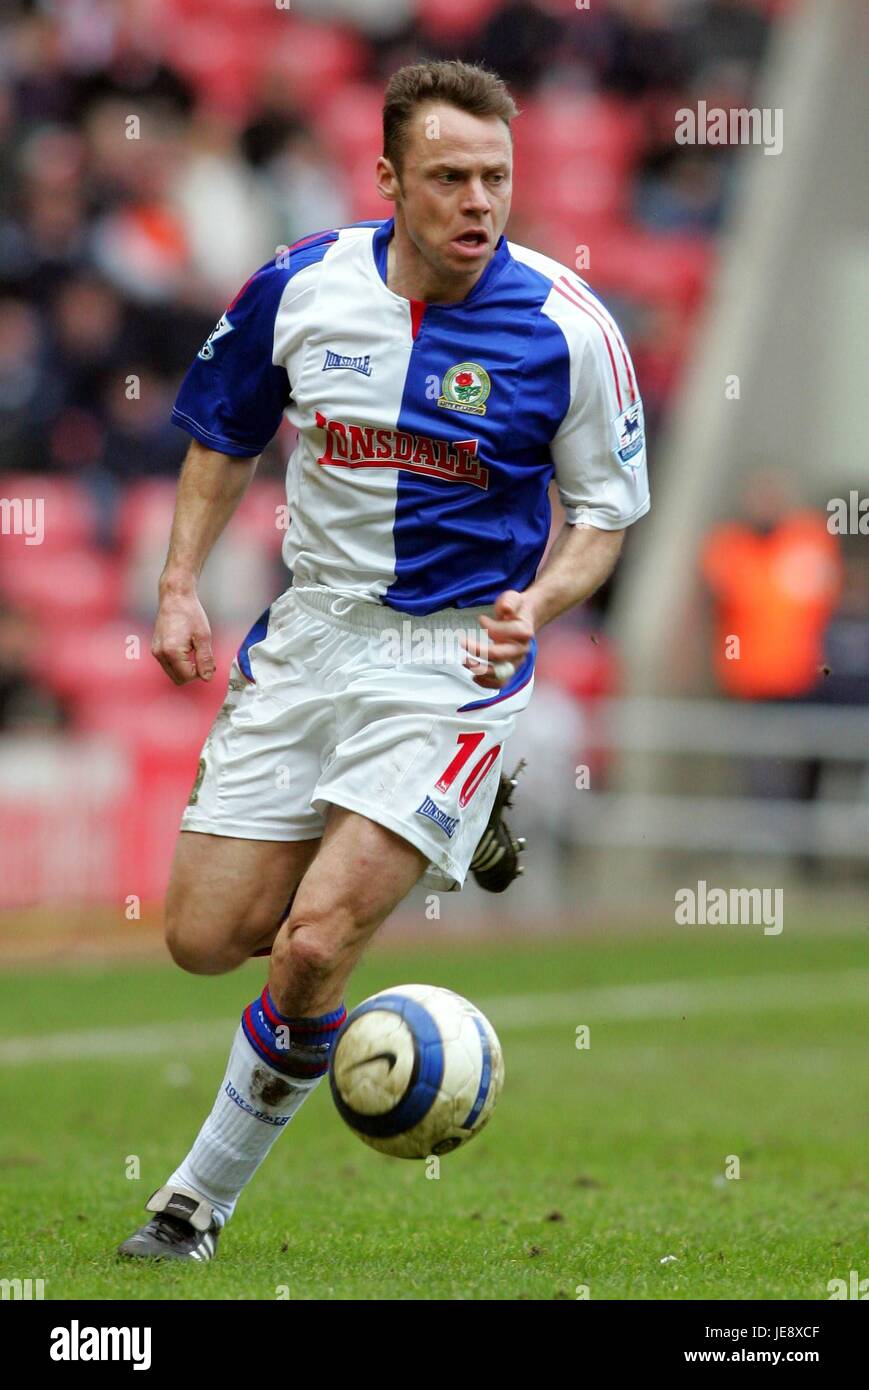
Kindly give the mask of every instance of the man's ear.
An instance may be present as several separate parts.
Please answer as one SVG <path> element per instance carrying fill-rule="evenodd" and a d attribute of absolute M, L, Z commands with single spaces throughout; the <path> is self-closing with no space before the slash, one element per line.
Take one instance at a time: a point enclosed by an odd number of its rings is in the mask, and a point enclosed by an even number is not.
<path fill-rule="evenodd" d="M 400 184 L 398 176 L 391 161 L 384 156 L 379 156 L 376 167 L 376 185 L 379 195 L 386 200 L 396 202 L 400 196 Z"/>

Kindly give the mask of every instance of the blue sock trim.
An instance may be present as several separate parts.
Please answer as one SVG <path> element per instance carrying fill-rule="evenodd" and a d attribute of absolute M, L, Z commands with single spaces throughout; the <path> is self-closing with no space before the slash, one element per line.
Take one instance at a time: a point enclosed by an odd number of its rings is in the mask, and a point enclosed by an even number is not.
<path fill-rule="evenodd" d="M 292 1018 L 276 1010 L 267 986 L 261 996 L 251 1002 L 242 1015 L 242 1028 L 251 1046 L 269 1065 L 285 1074 L 303 1078 L 314 1078 L 324 1075 L 328 1069 L 329 1056 L 336 1037 L 346 1017 L 346 1010 L 343 1005 L 325 1015 L 305 1018 Z"/>

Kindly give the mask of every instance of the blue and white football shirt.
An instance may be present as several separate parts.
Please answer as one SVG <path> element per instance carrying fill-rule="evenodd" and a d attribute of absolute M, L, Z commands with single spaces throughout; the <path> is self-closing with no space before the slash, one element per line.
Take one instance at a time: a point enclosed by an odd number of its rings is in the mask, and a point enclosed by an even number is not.
<path fill-rule="evenodd" d="M 490 263 L 466 299 L 454 304 L 419 303 L 394 294 L 386 284 L 387 247 L 394 228 L 392 219 L 321 233 L 305 239 L 255 273 L 226 311 L 184 379 L 173 413 L 174 421 L 212 450 L 240 457 L 258 456 L 274 435 L 285 412 L 300 434 L 286 474 L 290 518 L 282 555 L 298 583 L 322 585 L 413 613 L 493 603 L 504 589 L 525 590 L 534 580 L 551 529 L 548 485 L 554 476 L 568 522 L 611 530 L 624 528 L 649 510 L 642 407 L 631 359 L 614 320 L 586 284 L 562 264 L 501 238 Z"/>

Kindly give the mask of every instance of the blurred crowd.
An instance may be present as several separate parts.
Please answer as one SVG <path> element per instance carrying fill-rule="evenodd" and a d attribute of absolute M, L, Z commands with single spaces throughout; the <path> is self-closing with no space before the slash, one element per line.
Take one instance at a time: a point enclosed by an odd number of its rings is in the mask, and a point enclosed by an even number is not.
<path fill-rule="evenodd" d="M 118 621 L 145 643 L 172 507 L 172 484 L 189 440 L 168 418 L 180 378 L 237 288 L 280 247 L 323 227 L 390 214 L 372 190 L 384 81 L 401 64 L 430 56 L 483 61 L 507 79 L 521 107 L 515 130 L 517 173 L 510 236 L 578 267 L 619 318 L 635 358 L 652 438 L 677 386 L 733 187 L 734 151 L 674 143 L 675 111 L 703 97 L 712 106 L 750 105 L 771 27 L 790 0 L 525 0 L 90 0 L 5 0 L 0 27 L 0 496 L 22 493 L 37 474 L 55 524 L 35 563 L 22 545 L 0 554 L 0 726 L 53 723 L 64 709 L 74 727 L 107 727 L 126 717 L 131 737 L 142 727 L 135 709 L 91 677 L 116 662 Z M 217 627 L 234 632 L 283 586 L 274 530 L 261 544 L 292 441 L 286 423 L 259 465 L 262 492 L 209 570 L 207 606 Z M 555 660 L 571 698 L 605 693 L 617 684 L 616 660 L 606 642 L 576 646 L 591 609 Z M 43 634 L 34 671 L 34 629 Z"/>
<path fill-rule="evenodd" d="M 569 0 L 292 0 L 6 0 L 0 23 L 0 471 L 49 471 L 79 477 L 107 497 L 127 481 L 176 472 L 187 440 L 167 419 L 178 380 L 235 290 L 279 247 L 315 229 L 390 213 L 371 191 L 383 82 L 399 64 L 430 55 L 484 60 L 511 83 L 524 113 L 516 124 L 518 167 L 512 236 L 573 263 L 578 245 L 590 247 L 586 278 L 607 295 L 632 344 L 653 430 L 674 387 L 729 195 L 731 160 L 728 149 L 675 145 L 673 111 L 702 94 L 711 105 L 749 102 L 773 14 L 783 7 L 768 0 L 598 0 L 586 10 Z M 280 441 L 265 464 L 276 473 L 287 441 Z"/>

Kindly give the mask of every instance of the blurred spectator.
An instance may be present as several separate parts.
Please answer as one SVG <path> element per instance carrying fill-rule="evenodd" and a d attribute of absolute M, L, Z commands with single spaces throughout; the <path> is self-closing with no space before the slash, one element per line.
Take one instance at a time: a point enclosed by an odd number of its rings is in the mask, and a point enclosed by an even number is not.
<path fill-rule="evenodd" d="M 87 238 L 83 145 L 79 136 L 69 129 L 44 126 L 25 135 L 17 152 L 17 184 L 13 186 L 9 213 L 0 229 L 0 280 L 27 292 L 35 301 L 42 301 L 59 276 L 80 263 L 85 255 Z"/>
<path fill-rule="evenodd" d="M 89 271 L 71 277 L 60 285 L 49 307 L 50 340 L 47 351 L 46 371 L 55 379 L 57 394 L 65 407 L 71 406 L 97 412 L 103 376 L 111 369 L 120 370 L 134 345 L 125 331 L 125 305 L 114 288 Z"/>
<path fill-rule="evenodd" d="M 133 362 L 126 376 L 117 374 L 107 381 L 102 398 L 106 427 L 99 465 L 104 472 L 121 483 L 144 477 L 176 474 L 187 447 L 187 440 L 169 419 L 174 391 L 144 366 Z"/>
<path fill-rule="evenodd" d="M 36 309 L 25 301 L 0 298 L 0 472 L 15 471 L 21 468 L 43 468 L 47 462 L 39 431 L 39 423 L 43 419 L 46 405 L 45 391 L 50 388 L 42 370 L 42 327 Z"/>
<path fill-rule="evenodd" d="M 713 663 L 719 684 L 726 693 L 741 700 L 804 702 L 821 697 L 826 669 L 824 659 L 825 638 L 842 586 L 843 571 L 838 538 L 828 531 L 825 512 L 797 508 L 791 503 L 789 483 L 776 473 L 759 473 L 745 489 L 745 520 L 716 527 L 707 538 L 702 551 L 703 572 L 715 600 Z M 756 797 L 813 800 L 818 794 L 823 764 L 816 758 L 799 760 L 755 757 L 744 767 L 748 793 Z M 818 862 L 810 855 L 802 860 L 805 871 L 814 873 Z"/>
<path fill-rule="evenodd" d="M 472 56 L 481 60 L 498 73 L 520 95 L 536 88 L 548 72 L 557 56 L 563 27 L 553 15 L 530 0 L 509 0 L 490 15 Z"/>
<path fill-rule="evenodd" d="M 725 191 L 725 168 L 716 150 L 710 155 L 707 151 L 684 147 L 672 151 L 653 168 L 649 168 L 639 182 L 634 203 L 634 210 L 638 220 L 659 231 L 670 232 L 693 231 L 710 234 L 718 229 L 722 221 Z"/>
<path fill-rule="evenodd" d="M 338 175 L 317 135 L 301 120 L 288 120 L 281 112 L 266 112 L 243 132 L 242 146 L 250 163 L 262 173 L 262 197 L 269 200 L 272 237 L 265 255 L 274 254 L 275 246 L 292 244 L 314 230 L 347 224 L 352 218 L 349 204 Z"/>
<path fill-rule="evenodd" d="M 708 4 L 694 5 L 686 29 L 686 42 L 697 67 L 733 60 L 757 67 L 764 57 L 771 23 L 758 0 L 709 0 Z"/>
<path fill-rule="evenodd" d="M 562 129 L 552 168 L 538 188 L 527 149 L 518 177 L 514 238 L 527 226 L 540 250 L 570 261 L 584 237 L 597 249 L 589 276 L 636 335 L 651 434 L 672 397 L 699 294 L 687 302 L 674 269 L 669 299 L 664 271 L 652 305 L 635 267 L 660 262 L 656 246 L 636 243 L 637 228 L 700 239 L 719 228 L 729 195 L 729 154 L 673 146 L 674 110 L 701 92 L 711 101 L 748 100 L 769 27 L 766 6 L 751 0 L 602 0 L 587 11 L 560 0 L 300 0 L 287 10 L 238 5 L 235 0 L 142 0 L 123 6 L 100 0 L 45 7 L 22 2 L 0 15 L 5 61 L 0 84 L 0 136 L 6 184 L 0 204 L 0 292 L 7 295 L 1 339 L 20 333 L 21 361 L 0 350 L 0 450 L 4 467 L 100 468 L 114 477 L 151 475 L 158 435 L 120 430 L 107 377 L 125 378 L 136 362 L 159 378 L 160 393 L 175 383 L 229 299 L 275 249 L 317 229 L 387 212 L 371 193 L 381 82 L 398 63 L 426 56 L 461 56 L 488 63 L 515 87 L 530 131 L 541 96 L 587 94 L 597 135 L 570 160 L 571 128 Z M 634 130 L 618 159 L 593 140 Z M 178 451 L 169 449 L 162 469 L 172 468 Z M 547 178 L 558 197 L 544 197 Z"/>
<path fill-rule="evenodd" d="M 276 253 L 266 189 L 256 170 L 245 161 L 234 127 L 223 117 L 204 115 L 195 118 L 188 132 L 186 156 L 179 169 L 173 192 L 173 201 L 180 215 L 181 227 L 191 263 L 201 279 L 221 301 L 229 301 L 257 267 Z"/>
<path fill-rule="evenodd" d="M 807 696 L 822 679 L 825 633 L 841 590 L 842 568 L 838 538 L 828 531 L 826 513 L 793 507 L 789 500 L 787 483 L 776 474 L 760 473 L 747 485 L 745 496 L 745 520 L 716 527 L 708 536 L 702 550 L 703 572 L 715 600 L 713 664 L 720 685 L 728 694 L 745 699 L 786 699 Z"/>
<path fill-rule="evenodd" d="M 603 5 L 591 4 L 587 11 L 577 11 L 565 27 L 568 49 L 571 60 L 592 69 L 596 82 L 604 89 L 636 101 L 656 91 L 681 86 L 691 69 L 692 57 L 685 33 L 684 21 L 678 10 L 659 0 Z"/>
<path fill-rule="evenodd" d="M 35 682 L 30 673 L 30 665 L 35 641 L 34 627 L 25 615 L 5 605 L 0 605 L 0 733 L 16 733 L 38 732 L 62 726 L 64 719 L 63 710 L 53 695 Z"/>

